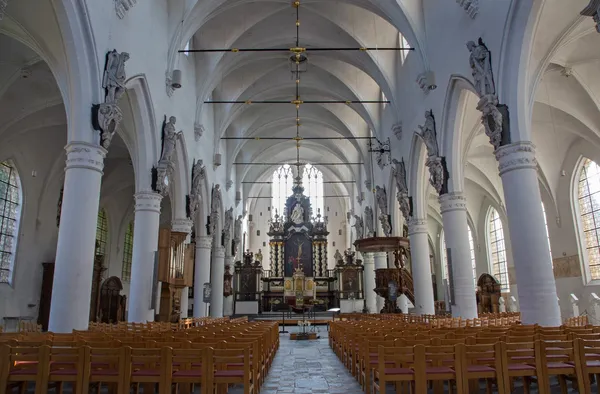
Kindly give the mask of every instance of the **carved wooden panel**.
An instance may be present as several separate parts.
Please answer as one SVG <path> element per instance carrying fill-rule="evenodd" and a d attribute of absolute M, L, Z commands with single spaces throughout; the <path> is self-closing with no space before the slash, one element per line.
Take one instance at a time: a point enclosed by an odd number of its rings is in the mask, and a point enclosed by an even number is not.
<path fill-rule="evenodd" d="M 574 255 L 553 259 L 553 266 L 554 274 L 555 278 L 560 278 L 581 277 L 582 275 L 581 268 L 578 255 Z"/>

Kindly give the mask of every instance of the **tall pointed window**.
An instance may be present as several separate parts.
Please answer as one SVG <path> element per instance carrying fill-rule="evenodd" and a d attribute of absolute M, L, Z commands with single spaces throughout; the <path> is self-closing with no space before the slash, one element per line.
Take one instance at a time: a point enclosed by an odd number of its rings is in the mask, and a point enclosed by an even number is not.
<path fill-rule="evenodd" d="M 493 276 L 501 283 L 502 291 L 506 292 L 510 291 L 508 273 L 506 253 L 503 228 L 498 212 L 493 207 L 489 209 L 488 217 L 488 237 L 489 255 L 491 266 Z"/>
<path fill-rule="evenodd" d="M 599 241 L 600 237 L 600 166 L 593 161 L 586 158 L 583 163 L 580 172 L 578 187 L 579 218 L 583 232 L 582 246 L 585 251 L 584 261 L 586 262 L 589 270 L 589 276 L 592 280 L 596 280 L 600 279 L 600 245 Z"/>
<path fill-rule="evenodd" d="M 15 167 L 10 161 L 0 162 L 0 283 L 12 284 L 17 245 L 22 203 L 22 190 L 19 176 Z"/>
<path fill-rule="evenodd" d="M 400 33 L 399 34 L 399 42 L 400 48 L 410 48 L 410 46 L 408 42 L 404 36 Z M 400 53 L 400 57 L 402 65 L 404 63 L 409 52 L 408 50 L 401 50 Z"/>
<path fill-rule="evenodd" d="M 552 259 L 551 245 L 550 240 L 548 227 L 546 215 L 545 207 L 542 201 L 541 205 L 544 221 L 545 227 L 548 243 L 550 254 L 550 255 Z"/>
<path fill-rule="evenodd" d="M 133 222 L 130 222 L 127 228 L 124 239 L 123 257 L 122 274 L 122 280 L 128 282 L 131 280 L 132 255 L 133 241 Z"/>
<path fill-rule="evenodd" d="M 468 235 L 470 251 L 470 255 L 472 267 L 473 275 L 475 286 L 476 288 L 477 284 L 477 274 L 476 265 L 475 250 L 473 237 L 471 228 L 468 224 Z"/>
<path fill-rule="evenodd" d="M 441 235 L 440 233 L 441 242 L 441 246 L 440 244 L 441 249 L 440 253 L 441 259 L 442 279 L 448 279 L 448 273 L 449 269 L 448 265 L 447 250 L 444 231 L 442 230 Z"/>
<path fill-rule="evenodd" d="M 96 241 L 96 255 L 106 255 L 106 248 L 108 236 L 108 226 L 106 213 L 104 209 L 101 209 L 98 214 L 97 224 Z"/>
<path fill-rule="evenodd" d="M 292 194 L 292 190 L 294 179 L 294 175 L 291 167 L 287 163 L 274 171 L 272 178 L 272 194 L 271 215 L 274 216 L 276 212 L 282 217 L 287 198 Z"/>
<path fill-rule="evenodd" d="M 314 166 L 307 164 L 303 170 L 303 176 L 302 180 L 305 191 L 304 194 L 310 198 L 311 206 L 313 211 L 313 215 L 316 216 L 319 211 L 324 216 L 324 195 L 323 176 L 322 172 L 315 168 Z"/>

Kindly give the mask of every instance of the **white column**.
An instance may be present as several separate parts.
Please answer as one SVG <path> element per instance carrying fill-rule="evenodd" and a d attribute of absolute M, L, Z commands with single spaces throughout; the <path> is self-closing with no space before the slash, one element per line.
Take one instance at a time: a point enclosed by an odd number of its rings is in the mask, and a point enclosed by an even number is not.
<path fill-rule="evenodd" d="M 154 277 L 155 253 L 158 248 L 158 242 L 161 195 L 152 191 L 142 191 L 135 194 L 135 207 L 134 230 L 132 257 L 132 267 L 129 303 L 128 322 L 139 322 L 154 321 L 155 310 L 150 308 L 152 297 L 156 297 L 157 309 L 161 298 L 156 294 L 152 294 L 153 287 L 158 279 Z M 161 291 L 157 288 L 157 292 Z"/>
<path fill-rule="evenodd" d="M 223 292 L 224 270 L 224 266 L 225 248 L 221 246 L 216 246 L 213 250 L 213 257 L 211 273 L 211 293 L 210 316 L 213 317 L 223 317 L 223 308 L 224 302 Z"/>
<path fill-rule="evenodd" d="M 65 148 L 67 154 L 63 200 L 57 247 L 49 323 L 49 331 L 58 332 L 72 332 L 73 329 L 84 330 L 88 328 L 96 232 L 101 182 L 103 171 L 103 161 L 107 152 L 102 147 L 83 142 L 71 142 Z"/>
<path fill-rule="evenodd" d="M 224 298 L 223 311 L 223 316 L 229 316 L 233 315 L 233 308 L 234 296 L 233 294 Z M 234 256 L 226 256 L 224 259 L 224 267 L 229 266 L 229 273 L 233 275 L 234 273 Z M 232 292 L 233 290 L 233 276 L 232 278 Z"/>
<path fill-rule="evenodd" d="M 411 219 L 409 222 L 409 235 L 411 254 L 411 264 L 414 287 L 415 303 L 415 312 L 422 315 L 424 314 L 431 315 L 435 314 L 431 268 L 429 254 L 429 247 L 427 233 L 427 223 L 425 219 Z"/>
<path fill-rule="evenodd" d="M 398 308 L 403 312 L 401 313 L 407 314 L 408 312 L 409 306 L 408 308 L 409 302 L 408 298 L 405 294 L 401 294 L 398 298 L 397 304 Z"/>
<path fill-rule="evenodd" d="M 184 287 L 181 292 L 180 310 L 180 317 L 183 319 L 188 318 L 189 297 L 189 287 Z"/>
<path fill-rule="evenodd" d="M 385 252 L 375 252 L 377 253 L 373 253 L 374 261 L 374 268 L 375 270 L 379 269 L 383 269 L 387 268 L 387 253 Z M 377 311 L 375 312 L 380 312 L 383 308 L 384 307 L 385 299 L 382 297 L 377 295 L 376 298 Z"/>
<path fill-rule="evenodd" d="M 203 301 L 203 293 L 204 283 L 209 283 L 211 279 L 210 276 L 210 262 L 212 242 L 212 236 L 196 236 L 195 270 L 194 273 L 194 294 L 193 317 L 198 318 L 207 316 L 207 308 Z"/>
<path fill-rule="evenodd" d="M 512 251 L 517 281 L 519 301 L 523 324 L 538 324 L 544 326 L 557 326 L 561 325 L 560 309 L 557 303 L 550 301 L 557 298 L 555 281 L 541 204 L 541 198 L 537 173 L 537 162 L 535 158 L 535 146 L 530 142 L 519 142 L 500 147 L 495 153 L 496 157 L 499 162 L 499 173 L 502 180 L 506 206 Z"/>
<path fill-rule="evenodd" d="M 366 301 L 366 305 L 369 313 L 378 313 L 376 301 L 377 294 L 374 292 L 375 286 L 375 270 L 374 258 L 373 253 L 363 253 L 364 261 L 364 294 Z"/>
<path fill-rule="evenodd" d="M 452 270 L 452 284 L 454 291 L 454 303 L 452 306 L 452 313 L 454 317 L 461 317 L 465 319 L 472 319 L 478 317 L 475 291 L 468 233 L 466 199 L 462 193 L 454 192 L 440 196 L 439 200 L 441 208 L 446 246 L 449 250 L 448 255 L 449 263 L 451 260 Z"/>

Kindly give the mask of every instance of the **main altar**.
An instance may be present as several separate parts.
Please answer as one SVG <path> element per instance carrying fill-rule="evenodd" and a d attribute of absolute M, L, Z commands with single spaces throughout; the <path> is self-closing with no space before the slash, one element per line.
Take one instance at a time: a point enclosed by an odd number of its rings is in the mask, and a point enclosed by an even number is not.
<path fill-rule="evenodd" d="M 311 308 L 316 311 L 324 311 L 338 306 L 335 270 L 328 270 L 327 241 L 328 232 L 326 222 L 319 211 L 314 217 L 309 197 L 303 195 L 304 189 L 298 181 L 293 188 L 293 193 L 286 201 L 283 215 L 275 214 L 269 225 L 269 270 L 265 270 L 261 279 L 263 284 L 261 306 L 261 311 L 275 311 L 290 307 L 297 309 Z"/>

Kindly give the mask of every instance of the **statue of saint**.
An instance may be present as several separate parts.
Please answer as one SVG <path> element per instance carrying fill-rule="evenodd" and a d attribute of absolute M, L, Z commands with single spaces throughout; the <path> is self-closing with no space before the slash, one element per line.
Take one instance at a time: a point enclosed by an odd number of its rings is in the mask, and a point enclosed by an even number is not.
<path fill-rule="evenodd" d="M 472 41 L 467 42 L 466 46 L 470 52 L 469 62 L 472 70 L 472 75 L 474 79 L 475 88 L 480 97 L 496 94 L 491 65 L 491 60 L 490 53 L 480 37 L 477 44 Z"/>
<path fill-rule="evenodd" d="M 239 215 L 235 222 L 234 233 L 234 240 L 238 241 L 237 242 L 241 241 L 242 237 L 242 215 Z"/>
<path fill-rule="evenodd" d="M 221 193 L 220 186 L 218 183 L 217 185 L 215 185 L 212 192 L 211 207 L 211 213 L 215 214 L 219 212 L 221 207 L 222 197 Z"/>
<path fill-rule="evenodd" d="M 364 228 L 363 219 L 357 215 L 354 215 L 355 220 L 355 224 L 353 226 L 356 230 L 356 239 L 362 239 L 364 236 Z"/>
<path fill-rule="evenodd" d="M 205 178 L 205 168 L 202 160 L 199 160 L 194 163 L 192 170 L 192 186 L 190 195 L 189 208 L 190 215 L 193 219 L 198 208 L 200 204 L 200 199 L 202 187 L 202 182 Z"/>
<path fill-rule="evenodd" d="M 427 152 L 429 157 L 437 157 L 439 156 L 434 117 L 432 111 L 425 111 L 425 124 L 422 126 L 418 126 L 421 131 L 418 135 L 420 135 L 424 142 L 427 148 Z"/>
<path fill-rule="evenodd" d="M 407 193 L 408 189 L 406 177 L 406 170 L 404 161 L 399 161 L 396 159 L 392 160 L 393 165 L 392 169 L 395 180 L 396 181 L 397 193 Z"/>
<path fill-rule="evenodd" d="M 111 50 L 107 55 L 107 59 L 106 66 L 103 78 L 103 88 L 106 90 L 105 103 L 110 104 L 116 104 L 117 102 L 124 93 L 126 89 L 125 86 L 126 75 L 125 68 L 125 63 L 129 58 L 129 54 L 125 52 L 120 53 L 115 50 Z"/>
<path fill-rule="evenodd" d="M 172 156 L 175 150 L 177 140 L 183 135 L 183 131 L 176 132 L 175 126 L 176 120 L 175 116 L 171 116 L 168 122 L 164 124 L 163 135 L 163 148 L 161 158 L 160 160 L 163 161 L 172 162 Z"/>
<path fill-rule="evenodd" d="M 374 231 L 374 223 L 373 212 L 372 207 L 368 206 L 365 208 L 364 217 L 364 221 L 366 232 L 365 236 L 367 237 L 371 237 L 373 235 Z"/>
<path fill-rule="evenodd" d="M 388 213 L 388 209 L 387 196 L 386 189 L 379 186 L 376 186 L 376 192 L 375 192 L 377 204 L 380 214 L 384 214 L 387 215 Z"/>
<path fill-rule="evenodd" d="M 301 205 L 299 201 L 294 207 L 292 213 L 290 217 L 290 220 L 295 224 L 300 224 L 304 222 L 304 209 Z"/>
<path fill-rule="evenodd" d="M 255 257 L 256 261 L 260 262 L 262 264 L 263 257 L 261 249 L 259 249 L 257 253 L 256 252 Z"/>
<path fill-rule="evenodd" d="M 343 257 L 340 252 L 339 249 L 336 249 L 336 251 L 334 255 L 334 259 L 336 263 L 336 264 L 340 264 L 341 261 L 343 264 Z"/>

